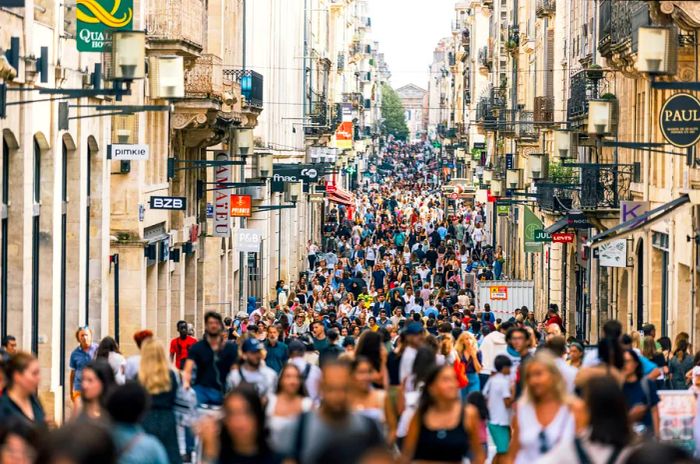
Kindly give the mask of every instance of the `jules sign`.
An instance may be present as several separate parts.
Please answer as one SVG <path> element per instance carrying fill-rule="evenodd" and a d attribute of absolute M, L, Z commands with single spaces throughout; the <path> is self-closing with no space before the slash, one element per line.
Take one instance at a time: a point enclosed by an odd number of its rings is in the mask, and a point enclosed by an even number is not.
<path fill-rule="evenodd" d="M 111 47 L 111 30 L 131 30 L 133 22 L 133 0 L 77 0 L 76 5 L 77 31 L 77 50 L 83 52 L 101 52 Z"/>
<path fill-rule="evenodd" d="M 668 98 L 663 105 L 660 112 L 660 125 L 661 131 L 665 139 L 672 145 L 679 147 L 689 147 L 695 145 L 700 139 L 700 101 L 692 95 L 683 93 L 678 93 Z"/>

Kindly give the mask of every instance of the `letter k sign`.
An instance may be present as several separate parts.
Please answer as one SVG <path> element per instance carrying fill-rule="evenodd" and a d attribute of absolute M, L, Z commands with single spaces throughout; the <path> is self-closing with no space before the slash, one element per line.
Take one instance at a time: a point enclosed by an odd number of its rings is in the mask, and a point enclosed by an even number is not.
<path fill-rule="evenodd" d="M 624 223 L 633 219 L 638 218 L 648 211 L 648 202 L 623 201 L 621 204 L 621 222 Z M 646 218 L 644 219 L 640 219 L 634 222 L 630 227 L 635 227 L 644 222 L 645 222 Z"/>

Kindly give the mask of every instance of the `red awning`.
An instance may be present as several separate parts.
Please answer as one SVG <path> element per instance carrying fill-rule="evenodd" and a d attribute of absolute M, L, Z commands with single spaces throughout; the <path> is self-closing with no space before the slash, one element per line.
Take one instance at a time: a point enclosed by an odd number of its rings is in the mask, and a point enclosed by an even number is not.
<path fill-rule="evenodd" d="M 338 187 L 335 191 L 328 192 L 328 197 L 329 201 L 341 204 L 348 206 L 354 206 L 354 198 L 352 193 L 344 189 Z"/>

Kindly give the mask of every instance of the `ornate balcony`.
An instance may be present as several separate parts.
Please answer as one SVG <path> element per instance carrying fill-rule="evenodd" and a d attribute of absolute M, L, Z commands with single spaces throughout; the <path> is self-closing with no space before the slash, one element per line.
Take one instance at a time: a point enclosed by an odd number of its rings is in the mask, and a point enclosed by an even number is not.
<path fill-rule="evenodd" d="M 632 180 L 634 168 L 630 166 L 602 166 L 593 164 L 580 166 L 581 174 L 580 207 L 583 210 L 617 210 L 620 206 L 620 200 L 625 200 L 630 198 L 630 183 Z"/>
<path fill-rule="evenodd" d="M 537 193 L 537 203 L 540 209 L 553 214 L 564 214 L 569 210 L 573 208 L 578 196 L 578 191 L 572 186 L 578 183 L 578 178 L 572 178 L 566 179 L 560 179 L 561 183 L 554 183 L 549 180 L 539 181 L 536 183 Z"/>
<path fill-rule="evenodd" d="M 536 4 L 536 17 L 541 18 L 553 16 L 556 12 L 556 0 L 538 0 Z"/>
<path fill-rule="evenodd" d="M 331 132 L 329 121 L 329 109 L 326 95 L 311 91 L 311 102 L 309 110 L 309 124 L 305 128 L 305 134 L 308 136 L 319 136 Z"/>
<path fill-rule="evenodd" d="M 519 123 L 516 128 L 516 134 L 519 139 L 524 142 L 531 141 L 537 141 L 539 134 L 537 126 L 532 122 L 536 120 L 534 112 L 529 111 L 519 111 Z"/>
<path fill-rule="evenodd" d="M 517 131 L 516 125 L 517 110 L 509 109 L 500 109 L 498 112 L 498 116 L 496 120 L 496 128 L 499 133 L 507 137 L 510 136 L 515 136 Z"/>
<path fill-rule="evenodd" d="M 554 122 L 553 111 L 554 101 L 553 97 L 543 96 L 539 96 L 534 98 L 534 120 L 539 123 L 546 122 Z"/>
<path fill-rule="evenodd" d="M 478 55 L 478 59 L 479 67 L 483 70 L 490 70 L 492 63 L 493 58 L 490 50 L 488 46 L 485 46 L 479 49 Z"/>
<path fill-rule="evenodd" d="M 205 15 L 205 5 L 203 0 L 161 0 L 146 3 L 145 26 L 147 33 L 149 50 L 163 53 L 181 55 L 187 58 L 196 58 L 203 50 L 205 43 L 206 20 Z"/>
<path fill-rule="evenodd" d="M 263 106 L 263 96 L 264 80 L 262 75 L 252 70 L 244 70 L 226 69 L 223 74 L 229 77 L 234 81 L 239 83 L 241 87 L 241 93 L 244 100 L 242 105 L 244 109 L 251 109 L 262 110 Z"/>
<path fill-rule="evenodd" d="M 598 80 L 593 80 L 589 79 L 586 70 L 581 70 L 571 76 L 570 89 L 570 96 L 567 101 L 567 115 L 569 120 L 580 120 L 586 117 L 588 113 L 588 101 L 598 97 Z"/>
<path fill-rule="evenodd" d="M 602 0 L 600 4 L 599 23 L 600 36 L 598 44 L 598 49 L 602 56 L 608 58 L 608 65 L 623 68 L 634 64 L 633 54 L 637 52 L 637 36 L 636 31 L 639 27 L 651 24 L 648 2 L 640 0 L 617 1 L 613 0 Z"/>
<path fill-rule="evenodd" d="M 193 66 L 185 71 L 185 93 L 187 98 L 207 99 L 220 101 L 223 99 L 224 85 L 224 73 L 221 72 L 222 60 L 220 57 L 210 54 L 205 54 L 196 59 Z"/>

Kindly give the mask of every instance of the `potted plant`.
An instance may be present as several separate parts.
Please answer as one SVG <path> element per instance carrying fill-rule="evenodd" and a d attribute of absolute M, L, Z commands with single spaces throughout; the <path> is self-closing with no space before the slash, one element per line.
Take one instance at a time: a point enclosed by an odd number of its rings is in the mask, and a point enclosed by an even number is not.
<path fill-rule="evenodd" d="M 586 70 L 586 72 L 588 79 L 593 80 L 599 80 L 603 78 L 603 71 L 601 66 L 597 64 L 591 64 Z"/>

